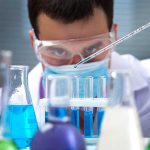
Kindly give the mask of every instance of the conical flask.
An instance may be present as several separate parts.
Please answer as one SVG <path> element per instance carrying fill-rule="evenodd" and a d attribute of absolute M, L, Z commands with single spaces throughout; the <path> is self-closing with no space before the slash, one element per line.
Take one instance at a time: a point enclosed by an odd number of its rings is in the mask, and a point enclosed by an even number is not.
<path fill-rule="evenodd" d="M 135 103 L 130 76 L 130 72 L 127 70 L 114 70 L 116 71 L 112 71 L 110 75 L 108 89 L 109 103 L 104 115 L 104 118 L 102 123 L 101 136 L 100 141 L 99 139 L 97 150 L 105 150 L 110 148 L 111 146 L 111 150 L 121 149 L 122 150 L 144 150 L 144 146 L 143 141 L 140 124 L 136 108 Z"/>
<path fill-rule="evenodd" d="M 12 140 L 11 137 L 4 138 L 3 136 L 3 132 L 6 128 L 5 124 L 5 120 L 4 122 L 6 116 L 8 100 L 8 81 L 9 73 L 8 64 L 6 64 L 10 62 L 7 62 L 11 60 L 11 52 L 9 51 L 1 51 L 0 54 L 0 150 L 18 150 L 17 146 L 15 144 Z"/>
<path fill-rule="evenodd" d="M 27 84 L 28 79 L 27 74 L 28 76 L 28 66 L 12 66 L 14 65 L 10 66 L 10 74 L 9 87 L 10 85 L 9 94 L 9 104 L 8 108 L 7 117 L 6 123 L 10 131 L 11 136 L 16 143 L 19 148 L 26 148 L 30 147 L 30 144 L 34 135 L 37 131 L 38 130 L 38 126 L 36 117 L 32 102 L 32 101 L 28 87 L 28 82 Z"/>

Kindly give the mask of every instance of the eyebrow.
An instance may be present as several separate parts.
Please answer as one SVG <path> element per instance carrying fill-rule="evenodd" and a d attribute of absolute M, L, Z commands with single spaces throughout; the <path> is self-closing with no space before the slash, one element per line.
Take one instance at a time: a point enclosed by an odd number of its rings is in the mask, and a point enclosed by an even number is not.
<path fill-rule="evenodd" d="M 54 46 L 50 46 L 48 47 L 54 50 L 59 50 L 63 51 L 67 51 L 69 50 L 59 47 Z"/>

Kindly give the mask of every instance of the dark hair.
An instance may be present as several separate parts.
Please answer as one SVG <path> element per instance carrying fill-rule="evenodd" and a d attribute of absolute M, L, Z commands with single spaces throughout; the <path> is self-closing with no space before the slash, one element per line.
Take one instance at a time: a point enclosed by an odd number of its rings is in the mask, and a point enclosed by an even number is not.
<path fill-rule="evenodd" d="M 48 16 L 54 19 L 60 20 L 67 24 L 67 23 L 71 23 L 77 20 L 84 19 L 85 19 L 92 15 L 93 13 L 94 8 L 99 8 L 103 9 L 106 15 L 108 23 L 108 27 L 110 31 L 112 26 L 113 20 L 113 0 L 28 0 L 28 8 L 29 18 L 32 26 L 35 31 L 36 36 L 38 33 L 38 29 L 37 20 L 38 16 L 42 13 L 44 13 Z"/>

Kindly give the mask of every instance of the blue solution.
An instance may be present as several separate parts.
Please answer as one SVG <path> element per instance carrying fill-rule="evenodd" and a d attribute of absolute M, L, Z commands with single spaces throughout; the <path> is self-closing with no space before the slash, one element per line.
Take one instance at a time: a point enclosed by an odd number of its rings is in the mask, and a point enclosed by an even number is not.
<path fill-rule="evenodd" d="M 104 115 L 105 112 L 104 109 L 99 109 L 101 110 L 97 110 L 97 133 L 99 136 L 101 132 L 101 128 Z"/>
<path fill-rule="evenodd" d="M 71 111 L 71 118 L 72 126 L 73 124 L 76 128 L 80 129 L 80 112 L 79 108 L 72 108 Z"/>
<path fill-rule="evenodd" d="M 25 148 L 30 147 L 30 143 L 31 143 L 33 137 L 38 130 L 38 126 L 35 114 L 33 107 L 33 105 L 9 105 L 7 113 L 6 124 L 9 127 L 11 136 L 19 148 Z M 4 135 L 5 137 L 5 132 Z"/>
<path fill-rule="evenodd" d="M 45 123 L 49 122 L 48 121 L 48 112 L 46 110 L 45 115 Z"/>
<path fill-rule="evenodd" d="M 93 112 L 89 110 L 85 110 L 87 111 L 84 111 L 84 136 L 87 137 L 92 137 L 93 135 Z"/>
<path fill-rule="evenodd" d="M 55 118 L 53 117 L 61 119 L 59 118 L 65 118 L 67 116 L 67 112 L 68 112 L 67 108 L 63 107 L 51 107 L 49 110 L 49 116 Z"/>

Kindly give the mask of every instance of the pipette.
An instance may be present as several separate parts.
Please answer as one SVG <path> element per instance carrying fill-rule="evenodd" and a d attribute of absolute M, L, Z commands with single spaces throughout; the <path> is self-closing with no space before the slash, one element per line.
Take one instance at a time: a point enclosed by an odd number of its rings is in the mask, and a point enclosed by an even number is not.
<path fill-rule="evenodd" d="M 104 52 L 107 51 L 107 50 L 112 48 L 118 45 L 128 39 L 132 37 L 142 31 L 150 27 L 150 22 L 146 24 L 137 29 L 132 32 L 131 32 L 123 37 L 114 42 L 107 46 L 99 50 L 93 54 L 85 58 L 79 62 L 80 63 L 75 64 L 74 68 L 77 68 L 77 66 L 86 62 L 90 60 Z"/>

